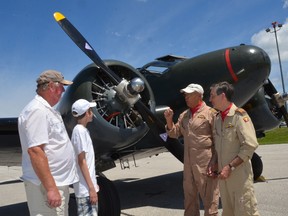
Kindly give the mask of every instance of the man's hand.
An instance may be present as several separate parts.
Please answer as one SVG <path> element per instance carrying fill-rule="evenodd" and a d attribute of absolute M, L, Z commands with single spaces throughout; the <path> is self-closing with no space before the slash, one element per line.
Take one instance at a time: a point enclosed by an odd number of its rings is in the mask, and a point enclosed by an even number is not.
<path fill-rule="evenodd" d="M 230 167 L 228 166 L 230 165 L 226 165 L 226 167 L 225 165 L 219 174 L 218 178 L 219 177 L 222 181 L 223 180 L 227 179 L 230 175 L 232 171 Z"/>
<path fill-rule="evenodd" d="M 172 109 L 170 108 L 169 107 L 166 111 L 165 109 L 164 116 L 166 120 L 166 121 L 171 120 L 172 121 L 174 113 Z"/>
<path fill-rule="evenodd" d="M 61 196 L 58 189 L 56 188 L 48 191 L 47 192 L 47 200 L 48 204 L 51 208 L 55 208 L 60 206 L 62 202 L 61 197 Z"/>
<path fill-rule="evenodd" d="M 172 129 L 174 122 L 173 124 L 173 119 L 174 113 L 172 109 L 168 108 L 166 111 L 165 109 L 164 116 L 166 120 L 167 126 L 169 130 Z"/>
<path fill-rule="evenodd" d="M 55 208 L 60 206 L 62 201 L 61 202 L 61 197 L 58 189 L 56 185 L 53 177 L 50 171 L 49 167 L 48 160 L 44 151 L 44 147 L 45 143 L 43 145 L 35 146 L 28 149 L 28 153 L 34 170 L 41 182 L 47 193 L 47 203 L 51 208 Z"/>
<path fill-rule="evenodd" d="M 214 163 L 209 163 L 208 167 L 207 168 L 207 176 L 214 178 L 217 178 L 219 173 L 218 172 L 218 164 L 216 163 L 212 164 Z"/>

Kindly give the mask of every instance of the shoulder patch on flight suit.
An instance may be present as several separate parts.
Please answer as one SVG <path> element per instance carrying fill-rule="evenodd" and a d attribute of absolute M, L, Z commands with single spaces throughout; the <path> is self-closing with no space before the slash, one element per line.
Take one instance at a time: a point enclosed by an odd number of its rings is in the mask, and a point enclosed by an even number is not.
<path fill-rule="evenodd" d="M 237 108 L 235 111 L 239 113 L 243 116 L 244 115 L 248 113 L 244 110 L 245 109 L 240 108 Z M 249 117 L 248 116 L 244 116 L 243 119 L 244 122 L 249 122 Z"/>
<path fill-rule="evenodd" d="M 249 118 L 247 117 L 243 117 L 244 122 L 249 122 Z"/>
<path fill-rule="evenodd" d="M 240 113 L 242 115 L 243 115 L 247 113 L 244 109 L 240 108 L 238 108 L 234 111 Z"/>

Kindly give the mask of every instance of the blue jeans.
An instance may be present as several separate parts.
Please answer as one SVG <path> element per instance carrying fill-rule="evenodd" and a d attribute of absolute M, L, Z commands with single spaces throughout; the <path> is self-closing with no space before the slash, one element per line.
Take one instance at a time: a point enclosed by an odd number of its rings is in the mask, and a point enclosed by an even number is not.
<path fill-rule="evenodd" d="M 98 210 L 98 204 L 94 205 L 91 205 L 89 195 L 88 197 L 84 197 L 78 198 L 76 197 L 77 208 L 78 216 L 98 216 L 97 212 Z"/>

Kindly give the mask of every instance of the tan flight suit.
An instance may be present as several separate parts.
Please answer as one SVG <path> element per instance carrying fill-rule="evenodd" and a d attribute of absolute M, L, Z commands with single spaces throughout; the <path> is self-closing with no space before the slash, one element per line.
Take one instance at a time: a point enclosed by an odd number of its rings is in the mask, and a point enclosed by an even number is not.
<path fill-rule="evenodd" d="M 167 132 L 170 137 L 177 138 L 183 135 L 184 141 L 184 165 L 183 180 L 185 216 L 200 216 L 199 193 L 203 203 L 205 211 L 205 216 L 211 215 L 216 216 L 218 215 L 219 189 L 218 180 L 206 176 L 207 168 L 213 153 L 215 151 L 212 139 L 213 118 L 215 115 L 216 111 L 208 106 L 204 102 L 197 112 L 192 116 L 190 109 L 183 112 L 179 117 L 178 121 L 172 129 Z"/>
<path fill-rule="evenodd" d="M 257 201 L 254 194 L 253 181 L 253 174 L 250 160 L 255 150 L 258 146 L 255 130 L 250 118 L 244 109 L 238 108 L 233 104 L 228 114 L 222 123 L 221 113 L 217 115 L 215 121 L 214 136 L 215 146 L 218 156 L 218 168 L 220 172 L 223 167 L 227 165 L 238 155 L 243 161 L 231 174 L 226 180 L 219 180 L 221 201 L 223 209 L 222 216 L 259 216 L 257 209 Z"/>

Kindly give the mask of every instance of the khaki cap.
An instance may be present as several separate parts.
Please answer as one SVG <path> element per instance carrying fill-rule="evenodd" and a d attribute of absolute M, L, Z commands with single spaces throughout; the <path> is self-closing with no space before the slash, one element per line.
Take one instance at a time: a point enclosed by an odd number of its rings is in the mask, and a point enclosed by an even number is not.
<path fill-rule="evenodd" d="M 66 80 L 64 80 L 64 76 L 59 72 L 55 70 L 47 70 L 43 72 L 42 72 L 39 77 L 36 81 L 38 85 L 39 85 L 51 82 L 58 82 L 64 85 L 71 85 L 73 82 Z"/>

